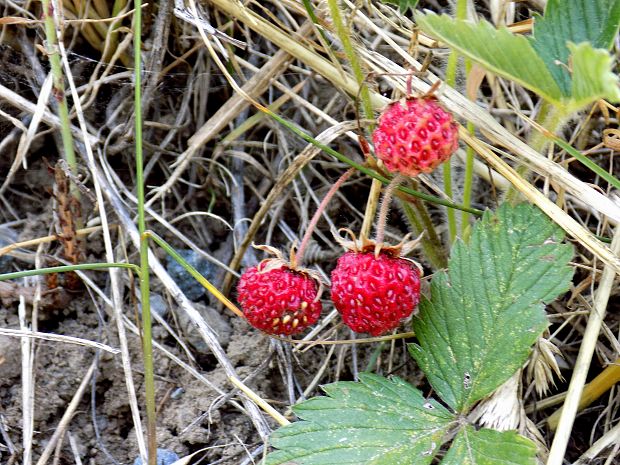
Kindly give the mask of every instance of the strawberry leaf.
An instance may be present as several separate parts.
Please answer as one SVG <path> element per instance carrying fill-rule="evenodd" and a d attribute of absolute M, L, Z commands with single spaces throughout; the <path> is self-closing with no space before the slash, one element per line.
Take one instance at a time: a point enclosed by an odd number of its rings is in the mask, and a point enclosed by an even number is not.
<path fill-rule="evenodd" d="M 537 15 L 535 20 L 534 33 L 531 41 L 534 48 L 544 61 L 565 95 L 571 95 L 571 77 L 569 71 L 569 42 L 577 43 L 590 42 L 593 49 L 609 49 L 617 32 L 620 19 L 620 0 L 549 0 L 546 6 L 544 16 Z"/>
<path fill-rule="evenodd" d="M 529 440 L 513 432 L 501 432 L 489 429 L 474 430 L 471 426 L 466 426 L 459 431 L 450 449 L 442 461 L 440 465 L 534 465 L 536 461 L 536 446 Z"/>
<path fill-rule="evenodd" d="M 573 75 L 571 93 L 572 97 L 571 106 L 579 109 L 591 102 L 594 95 L 597 98 L 606 98 L 612 101 L 620 101 L 620 90 L 618 87 L 618 76 L 610 71 L 611 69 L 613 60 L 611 56 L 603 50 L 599 49 L 593 49 L 589 43 L 585 42 L 577 45 L 569 42 L 568 47 L 571 52 L 571 60 Z M 590 79 L 594 75 L 599 77 L 596 79 Z"/>
<path fill-rule="evenodd" d="M 431 300 L 424 299 L 420 306 L 419 317 L 414 320 L 414 327 L 419 343 L 409 345 L 410 352 L 425 373 L 436 392 L 449 406 L 459 412 L 465 412 L 472 404 L 486 396 L 504 382 L 523 364 L 529 353 L 531 346 L 547 326 L 543 303 L 549 302 L 568 289 L 573 272 L 568 263 L 573 254 L 572 245 L 558 243 L 563 239 L 563 232 L 537 208 L 528 204 L 515 206 L 503 205 L 495 215 L 488 211 L 474 229 L 469 243 L 458 242 L 454 247 L 448 266 L 450 272 L 436 274 L 431 285 Z"/>
<path fill-rule="evenodd" d="M 416 22 L 421 29 L 456 50 L 461 54 L 479 63 L 494 73 L 512 80 L 553 102 L 560 101 L 562 94 L 560 88 L 543 60 L 536 52 L 526 37 L 513 34 L 505 27 L 495 28 L 487 21 L 481 21 L 475 24 L 464 20 L 456 20 L 446 15 L 437 15 L 433 13 L 428 13 L 424 15 L 420 14 L 415 15 Z"/>
<path fill-rule="evenodd" d="M 549 0 L 544 16 L 537 16 L 531 38 L 514 34 L 504 27 L 497 29 L 485 20 L 475 24 L 468 21 L 452 19 L 448 16 L 431 13 L 416 15 L 416 21 L 421 29 L 498 75 L 508 78 L 535 92 L 567 114 L 578 110 L 600 98 L 607 98 L 613 101 L 619 101 L 618 77 L 611 70 L 612 58 L 608 52 L 617 33 L 620 22 L 620 0 Z"/>
<path fill-rule="evenodd" d="M 455 417 L 440 404 L 432 400 L 425 400 L 420 391 L 398 378 L 389 379 L 365 373 L 360 375 L 360 382 L 338 382 L 323 387 L 327 396 L 314 398 L 297 405 L 294 410 L 301 420 L 279 429 L 271 436 L 271 443 L 277 450 L 268 455 L 264 465 L 277 465 L 291 461 L 299 465 L 353 464 L 358 465 L 409 465 L 415 456 L 415 464 L 424 465 L 430 463 L 442 442 L 443 437 L 454 423 Z"/>

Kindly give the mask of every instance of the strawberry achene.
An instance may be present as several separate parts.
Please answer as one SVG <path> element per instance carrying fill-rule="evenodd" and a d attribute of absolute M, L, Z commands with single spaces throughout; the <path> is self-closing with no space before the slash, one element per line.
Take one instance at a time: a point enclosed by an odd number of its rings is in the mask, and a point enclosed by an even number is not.
<path fill-rule="evenodd" d="M 448 159 L 456 150 L 458 146 L 458 129 L 452 115 L 441 107 L 435 98 L 430 97 L 402 99 L 389 105 L 383 112 L 379 118 L 377 127 L 372 136 L 376 155 L 385 165 L 389 171 L 413 177 L 421 173 L 430 173 L 439 165 Z"/>

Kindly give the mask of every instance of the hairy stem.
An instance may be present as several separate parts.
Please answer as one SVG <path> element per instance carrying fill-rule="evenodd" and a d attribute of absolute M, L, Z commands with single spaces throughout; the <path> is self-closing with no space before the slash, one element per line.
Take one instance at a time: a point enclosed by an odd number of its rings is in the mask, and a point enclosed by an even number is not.
<path fill-rule="evenodd" d="M 402 174 L 397 174 L 391 181 L 386 188 L 382 198 L 377 225 L 375 240 L 379 248 L 383 244 L 385 233 L 385 228 L 387 223 L 387 219 L 392 198 L 395 190 L 406 178 Z"/>
<path fill-rule="evenodd" d="M 537 117 L 536 122 L 545 129 L 554 134 L 561 130 L 566 123 L 570 115 L 560 108 L 553 105 L 548 102 L 544 101 Z M 528 139 L 528 145 L 539 153 L 543 151 L 550 140 L 541 132 L 533 129 Z M 520 197 L 519 191 L 512 186 L 506 191 L 505 201 L 512 203 L 516 203 Z M 525 178 L 529 177 L 531 172 L 527 166 L 520 166 L 517 170 L 518 174 Z"/>
<path fill-rule="evenodd" d="M 370 119 L 374 119 L 374 112 L 368 88 L 364 83 L 365 79 L 360 63 L 351 42 L 350 33 L 343 21 L 338 2 L 338 0 L 328 0 L 329 7 L 336 33 L 342 45 L 344 51 L 350 63 L 354 76 L 360 88 L 359 93 L 365 118 Z"/>
<path fill-rule="evenodd" d="M 74 143 L 71 128 L 68 105 L 65 92 L 64 76 L 62 69 L 61 61 L 58 49 L 58 37 L 53 6 L 51 0 L 42 0 L 42 6 L 46 37 L 45 46 L 51 69 L 53 82 L 53 87 L 52 94 L 58 105 L 58 114 L 61 124 L 61 135 L 63 146 L 63 157 L 66 161 L 72 174 L 77 175 L 77 163 L 74 150 Z M 78 200 L 80 197 L 80 192 L 72 181 L 71 183 L 71 192 Z"/>
<path fill-rule="evenodd" d="M 456 79 L 459 56 L 458 52 L 454 49 L 452 49 L 449 56 L 446 72 L 446 82 L 450 87 L 456 88 Z M 442 164 L 444 187 L 444 191 L 449 198 L 453 198 L 451 165 L 450 159 Z M 447 209 L 446 211 L 448 222 L 449 240 L 451 244 L 456 239 L 457 233 L 457 228 L 455 212 L 451 209 Z M 456 19 L 465 19 L 466 15 L 467 0 L 457 0 L 456 9 Z"/>
<path fill-rule="evenodd" d="M 306 251 L 312 236 L 314 230 L 322 214 L 333 196 L 347 179 L 355 172 L 355 168 L 350 168 L 334 183 L 320 203 L 309 223 L 299 248 L 296 253 L 294 259 L 294 263 L 290 263 L 294 268 L 302 263 Z"/>

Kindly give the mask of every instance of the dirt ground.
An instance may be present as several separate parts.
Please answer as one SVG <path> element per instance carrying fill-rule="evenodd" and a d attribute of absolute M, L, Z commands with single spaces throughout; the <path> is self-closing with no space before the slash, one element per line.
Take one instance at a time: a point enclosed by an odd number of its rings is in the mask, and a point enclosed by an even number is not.
<path fill-rule="evenodd" d="M 244 42 L 248 47 L 230 47 L 225 38 L 213 53 L 230 59 L 219 69 L 193 24 L 174 15 L 172 2 L 151 2 L 143 8 L 143 101 L 148 226 L 188 257 L 219 289 L 244 240 L 275 246 L 285 253 L 299 243 L 322 197 L 349 166 L 326 153 L 311 153 L 306 141 L 249 105 L 226 78 L 226 73 L 263 105 L 273 105 L 287 121 L 326 142 L 356 163 L 365 163 L 358 137 L 347 137 L 366 128 L 356 97 L 329 81 L 313 65 L 283 53 L 268 35 L 258 34 L 242 21 L 234 21 L 207 1 L 200 10 L 210 24 Z M 109 262 L 100 227 L 102 210 L 108 215 L 113 261 L 140 263 L 134 229 L 137 220 L 131 3 L 127 3 L 115 28 L 100 18 L 110 16 L 110 2 L 63 0 L 66 18 L 88 18 L 89 22 L 64 24 L 66 56 L 82 101 L 95 161 L 91 163 L 69 98 L 77 152 L 76 174 L 62 165 L 64 151 L 57 115 L 61 93 L 55 92 L 41 106 L 47 109 L 33 134 L 29 130 L 50 73 L 40 2 L 0 2 L 4 15 L 25 21 L 0 23 L 0 246 L 36 240 L 0 256 L 0 274 L 72 263 Z M 248 465 L 259 463 L 276 420 L 256 408 L 230 383 L 231 374 L 292 421 L 295 419 L 288 406 L 320 393 L 320 385 L 348 379 L 367 369 L 381 375 L 395 374 L 432 395 L 431 389 L 405 347 L 413 338 L 362 344 L 309 345 L 265 337 L 205 293 L 203 288 L 178 270 L 160 247 L 151 246 L 162 267 L 152 263 L 151 305 L 161 318 L 153 323 L 158 445 L 183 457 L 197 451 L 196 464 Z M 23 464 L 30 407 L 23 408 L 28 385 L 35 387 L 32 397 L 25 400 L 32 408 L 31 464 L 49 452 L 48 464 L 132 464 L 140 452 L 121 355 L 64 340 L 28 339 L 5 334 L 21 328 L 97 342 L 117 351 L 122 345 L 111 300 L 117 290 L 137 403 L 146 429 L 139 291 L 136 279 L 125 269 L 119 271 L 116 289 L 107 270 L 0 282 L 0 465 Z M 572 239 L 579 251 L 573 289 L 562 301 L 549 307 L 550 331 L 562 353 L 562 379 L 545 397 L 565 391 L 586 324 L 602 262 Z M 382 28 L 390 31 L 390 43 L 362 22 L 353 24 L 353 36 L 368 57 L 404 66 L 401 53 L 412 48 L 421 62 L 428 55 L 431 73 L 444 78 L 449 50 L 413 44 L 412 23 L 381 2 L 352 2 L 363 6 L 376 3 L 374 10 L 360 9 Z M 306 256 L 306 264 L 326 280 L 342 250 L 330 231 L 344 226 L 359 232 L 372 179 L 356 171 L 329 203 Z M 329 44 L 308 18 L 301 1 L 247 1 L 248 6 L 324 60 L 338 63 L 333 69 L 351 71 L 333 31 L 326 2 L 314 1 L 321 26 L 328 32 Z M 513 83 L 481 76 L 474 109 L 525 141 L 532 130 L 523 115 L 534 118 L 540 106 L 536 96 Z M 596 109 L 586 118 L 573 118 L 562 135 L 592 160 L 619 176 L 612 149 L 598 148 L 604 129 L 618 126 L 618 115 Z M 617 391 L 605 395 L 579 418 L 565 457 L 576 460 L 618 421 Z M 613 228 L 601 213 L 568 194 L 557 179 L 539 172 L 530 183 L 596 235 L 613 236 Z M 476 156 L 471 207 L 496 209 L 506 181 Z M 591 377 L 617 358 L 619 290 L 612 291 L 605 331 L 600 337 L 591 369 Z M 439 256 L 448 255 L 448 209 L 407 197 L 437 232 Z M 324 293 L 324 311 L 318 329 L 309 338 L 316 340 L 347 340 L 356 336 L 341 323 Z M 409 231 L 418 235 L 423 229 L 401 203 L 389 213 L 386 239 L 397 244 Z M 607 185 L 561 150 L 553 154 L 557 167 L 602 192 Z M 542 2 L 475 2 L 480 17 L 490 18 L 492 5 L 515 5 L 511 22 L 530 20 Z M 548 411 L 533 408 L 538 398 L 530 385 L 524 391 L 522 400 L 549 446 L 553 434 L 545 428 Z M 391 80 L 369 69 L 364 80 L 377 95 L 392 99 L 404 95 Z M 408 186 L 445 200 L 442 174 L 438 172 Z M 465 162 L 453 157 L 452 199 L 463 199 Z M 230 275 L 258 263 L 266 255 L 248 247 Z M 424 266 L 423 294 L 437 266 L 418 249 L 410 256 Z M 451 13 L 450 1 L 420 1 L 419 8 Z M 519 153 L 499 144 L 498 156 L 509 163 L 519 162 Z M 215 335 L 205 338 L 188 310 L 192 307 Z M 95 181 L 103 187 L 104 208 L 97 207 Z M 456 75 L 456 89 L 465 97 L 465 75 Z M 235 277 L 230 283 L 230 300 L 235 300 Z M 23 297 L 24 324 L 20 324 L 20 296 Z M 405 321 L 398 331 L 407 332 L 412 327 Z M 84 227 L 94 228 L 82 235 L 75 232 Z M 189 299 L 178 296 L 178 285 Z"/>
<path fill-rule="evenodd" d="M 138 450 L 120 356 L 64 342 L 39 340 L 33 343 L 34 366 L 31 375 L 35 385 L 32 453 L 35 460 L 43 453 L 91 365 L 96 367 L 77 403 L 77 407 L 57 446 L 53 448 L 53 457 L 61 464 L 75 463 L 76 454 L 85 463 L 108 464 L 125 464 L 134 462 Z M 249 463 L 262 456 L 263 441 L 245 412 L 240 410 L 239 393 L 233 391 L 225 370 L 220 367 L 203 340 L 185 315 L 171 299 L 163 299 L 165 310 L 164 319 L 186 346 L 186 352 L 163 325 L 155 323 L 153 330 L 155 341 L 199 372 L 209 384 L 197 378 L 159 350 L 155 349 L 155 370 L 158 434 L 158 446 L 173 451 L 181 457 L 202 449 L 202 464 L 234 464 Z M 328 368 L 319 379 L 321 384 L 341 379 L 352 379 L 352 366 L 365 367 L 376 348 L 356 348 L 353 354 L 348 346 L 341 346 L 335 353 L 324 347 L 292 352 L 292 345 L 266 337 L 226 310 L 217 309 L 205 295 L 196 299 L 195 307 L 218 334 L 218 341 L 238 374 L 251 389 L 281 410 L 302 397 L 298 387 L 308 385 L 324 362 Z M 38 310 L 38 331 L 78 337 L 117 348 L 119 344 L 116 328 L 109 310 L 83 288 L 55 298 L 42 298 Z M 23 452 L 22 348 L 17 338 L 0 335 L 0 463 L 19 463 Z M 19 329 L 18 307 L 20 294 L 31 297 L 25 307 L 28 321 L 32 321 L 32 297 L 34 287 L 32 281 L 2 291 L 2 304 L 0 308 L 0 328 Z M 140 338 L 128 331 L 127 337 L 139 406 L 144 407 L 144 391 Z M 43 235 L 44 226 L 50 219 L 51 198 L 49 204 L 40 215 L 30 215 L 19 238 Z M 414 381 L 418 378 L 402 344 L 390 358 L 393 371 Z M 134 323 L 138 316 L 132 303 L 130 285 L 126 279 L 125 313 Z M 104 289 L 109 284 L 106 273 L 87 272 L 87 276 Z M 17 258 L 5 260 L 2 272 L 25 266 Z M 379 354 L 378 369 L 389 369 L 386 355 Z M 97 244 L 100 239 L 96 234 L 86 241 L 86 246 Z M 276 423 L 267 417 L 270 427 L 276 428 Z M 154 294 L 161 297 L 155 282 Z M 341 331 L 341 339 L 351 334 Z M 310 394 L 317 393 L 316 385 Z"/>

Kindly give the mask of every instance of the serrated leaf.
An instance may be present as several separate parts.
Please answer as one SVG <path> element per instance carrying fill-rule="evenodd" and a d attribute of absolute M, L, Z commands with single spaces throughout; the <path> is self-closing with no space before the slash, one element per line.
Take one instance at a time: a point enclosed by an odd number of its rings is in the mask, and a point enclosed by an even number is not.
<path fill-rule="evenodd" d="M 442 465 L 536 465 L 536 447 L 533 442 L 514 432 L 501 432 L 489 429 L 474 430 L 471 426 L 467 426 L 459 431 L 450 449 L 440 464 Z"/>
<path fill-rule="evenodd" d="M 505 27 L 495 28 L 487 21 L 481 21 L 475 24 L 468 21 L 453 19 L 446 15 L 437 15 L 433 13 L 416 15 L 416 22 L 422 30 L 457 50 L 461 54 L 481 64 L 494 73 L 514 81 L 551 101 L 558 101 L 563 97 L 560 88 L 543 60 L 536 52 L 526 37 L 513 34 Z"/>
<path fill-rule="evenodd" d="M 544 17 L 538 16 L 534 25 L 533 36 L 527 37 L 513 34 L 504 27 L 497 29 L 485 20 L 476 24 L 466 21 L 453 19 L 446 15 L 439 16 L 433 13 L 416 15 L 416 23 L 425 31 L 496 74 L 512 80 L 540 95 L 567 113 L 573 112 L 600 98 L 607 98 L 613 101 L 620 101 L 620 92 L 617 85 L 618 79 L 611 71 L 612 58 L 607 51 L 617 33 L 620 21 L 620 0 L 549 0 Z"/>
<path fill-rule="evenodd" d="M 569 42 L 577 43 L 590 42 L 593 49 L 609 49 L 617 32 L 620 19 L 620 0 L 548 0 L 543 16 L 537 15 L 535 20 L 533 37 L 531 41 L 534 48 L 547 64 L 549 69 L 565 95 L 571 95 L 571 78 L 568 68 L 570 51 L 568 46 Z"/>
<path fill-rule="evenodd" d="M 337 464 L 374 465 L 410 465 L 414 457 L 418 458 L 415 463 L 421 465 L 430 463 L 446 432 L 455 421 L 455 417 L 440 404 L 432 400 L 425 400 L 421 392 L 399 378 L 389 379 L 366 373 L 360 375 L 360 382 L 339 382 L 323 387 L 328 396 L 314 398 L 295 406 L 294 410 L 301 420 L 279 429 L 271 436 L 271 443 L 277 450 L 268 455 L 264 465 L 277 465 L 292 461 L 299 465 L 333 465 Z"/>
<path fill-rule="evenodd" d="M 618 76 L 611 71 L 613 60 L 611 56 L 606 52 L 600 49 L 593 49 L 589 43 L 583 43 L 576 45 L 569 42 L 568 47 L 572 53 L 571 57 L 572 75 L 571 105 L 578 109 L 599 98 L 606 98 L 612 101 L 620 101 L 620 90 L 618 87 Z"/>
<path fill-rule="evenodd" d="M 431 284 L 431 300 L 423 300 L 418 318 L 414 319 L 414 328 L 420 345 L 410 344 L 409 349 L 438 395 L 456 411 L 465 412 L 472 404 L 486 396 L 509 378 L 525 361 L 532 345 L 547 325 L 543 302 L 549 302 L 568 289 L 573 272 L 568 263 L 573 254 L 572 245 L 558 243 L 563 239 L 563 232 L 537 208 L 528 204 L 515 206 L 503 205 L 495 215 L 488 211 L 474 229 L 469 243 L 459 242 L 454 246 L 448 267 L 450 272 L 437 274 Z"/>

